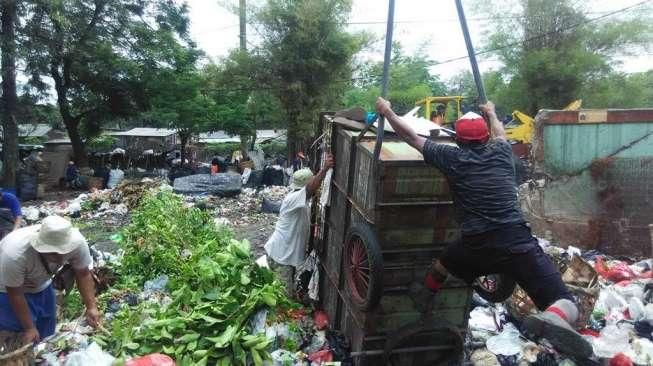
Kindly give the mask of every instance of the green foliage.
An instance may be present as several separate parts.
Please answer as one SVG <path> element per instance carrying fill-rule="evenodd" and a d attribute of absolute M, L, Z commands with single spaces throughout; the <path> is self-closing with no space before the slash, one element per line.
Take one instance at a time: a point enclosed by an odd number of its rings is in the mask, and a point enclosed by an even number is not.
<path fill-rule="evenodd" d="M 86 144 L 89 150 L 99 152 L 105 152 L 111 150 L 115 145 L 117 141 L 116 137 L 109 135 L 101 135 L 89 139 Z"/>
<path fill-rule="evenodd" d="M 626 74 L 615 72 L 607 75 L 596 80 L 582 91 L 583 101 L 583 106 L 587 108 L 650 108 L 653 104 L 653 70 L 640 73 Z"/>
<path fill-rule="evenodd" d="M 590 22 L 582 3 L 569 0 L 507 0 L 501 3 L 478 3 L 485 8 L 484 13 L 500 18 L 506 11 L 522 13 L 523 17 L 508 18 L 496 23 L 489 37 L 487 47 L 496 51 L 505 66 L 500 70 L 503 82 L 493 85 L 495 94 L 488 93 L 499 105 L 509 105 L 532 115 L 542 108 L 558 109 L 579 98 L 586 99 L 584 93 L 595 94 L 597 87 L 604 85 L 605 76 L 612 72 L 616 57 L 629 49 L 641 50 L 651 46 L 653 25 L 648 9 L 643 7 L 619 17 L 614 16 L 597 21 Z M 613 103 L 604 98 L 606 105 Z"/>
<path fill-rule="evenodd" d="M 20 137 L 19 139 L 20 143 L 24 144 L 37 145 L 43 144 L 43 143 L 47 141 L 47 138 L 34 136 L 29 136 L 27 137 Z"/>
<path fill-rule="evenodd" d="M 61 306 L 62 312 L 61 317 L 67 320 L 79 318 L 85 311 L 85 307 L 80 294 L 76 288 L 69 293 L 63 297 Z"/>
<path fill-rule="evenodd" d="M 278 98 L 267 88 L 261 88 L 260 84 L 265 82 L 264 74 L 267 69 L 263 59 L 254 52 L 249 53 L 238 50 L 233 52 L 219 64 L 209 64 L 204 68 L 203 73 L 206 80 L 206 93 L 214 100 L 216 107 L 216 122 L 210 126 L 211 130 L 223 130 L 232 135 L 239 135 L 241 139 L 241 149 L 244 153 L 249 149 L 257 129 L 261 127 L 274 127 L 282 125 L 282 110 Z"/>
<path fill-rule="evenodd" d="M 22 42 L 19 55 L 30 78 L 28 85 L 30 91 L 35 91 L 42 95 L 47 94 L 53 85 L 62 121 L 70 136 L 76 160 L 83 165 L 87 160 L 83 138 L 98 135 L 103 123 L 118 118 L 129 118 L 150 107 L 148 83 L 161 71 L 177 64 L 180 44 L 185 43 L 190 44 L 187 32 L 187 6 L 171 1 L 141 0 L 75 1 L 42 1 L 30 0 L 22 4 L 26 9 L 19 36 Z M 45 78 L 52 78 L 52 83 L 45 82 Z"/>
<path fill-rule="evenodd" d="M 273 141 L 272 142 L 261 144 L 261 147 L 266 155 L 275 156 L 279 155 L 286 156 L 287 151 L 287 147 L 285 143 L 281 142 Z"/>
<path fill-rule="evenodd" d="M 261 54 L 268 70 L 266 84 L 272 87 L 283 108 L 287 124 L 290 153 L 293 153 L 301 147 L 303 140 L 312 135 L 318 111 L 340 104 L 333 97 L 338 94 L 334 90 L 341 90 L 344 86 L 341 82 L 351 77 L 350 62 L 353 56 L 362 46 L 365 41 L 365 37 L 346 32 L 346 23 L 351 7 L 351 0 L 270 0 L 256 12 L 256 19 L 261 25 L 262 44 Z"/>
<path fill-rule="evenodd" d="M 206 151 L 210 152 L 212 155 L 216 155 L 225 157 L 229 157 L 236 151 L 240 149 L 240 144 L 235 142 L 230 142 L 228 143 L 212 143 L 205 146 Z"/>
<path fill-rule="evenodd" d="M 259 308 L 267 306 L 285 308 L 291 305 L 284 294 L 283 287 L 269 270 L 258 267 L 251 256 L 249 243 L 234 240 L 226 229 L 216 227 L 210 215 L 196 208 L 185 206 L 182 198 L 172 193 L 162 192 L 145 197 L 142 204 L 132 215 L 132 222 L 124 231 L 121 246 L 125 253 L 118 269 L 122 281 L 140 287 L 147 280 L 164 273 L 170 277 L 168 287 L 173 301 L 169 305 L 161 305 L 155 302 L 144 302 L 134 308 L 125 307 L 119 311 L 108 327 L 110 334 L 97 335 L 94 339 L 116 356 L 160 352 L 172 356 L 181 365 L 198 365 L 215 364 L 246 365 L 248 357 L 255 360 L 269 358 L 267 348 L 271 341 L 263 335 L 249 334 L 246 322 Z"/>
<path fill-rule="evenodd" d="M 435 76 L 430 74 L 429 67 L 434 63 L 428 59 L 422 49 L 412 56 L 406 55 L 399 43 L 394 43 L 393 48 L 393 54 L 391 62 L 389 86 L 389 97 L 396 112 L 402 114 L 412 109 L 417 101 L 429 96 L 447 96 L 446 86 Z M 380 96 L 383 62 L 376 63 L 367 63 L 361 66 L 360 75 L 363 81 L 356 84 L 344 93 L 344 106 L 350 106 L 357 105 L 373 112 L 375 99 Z"/>

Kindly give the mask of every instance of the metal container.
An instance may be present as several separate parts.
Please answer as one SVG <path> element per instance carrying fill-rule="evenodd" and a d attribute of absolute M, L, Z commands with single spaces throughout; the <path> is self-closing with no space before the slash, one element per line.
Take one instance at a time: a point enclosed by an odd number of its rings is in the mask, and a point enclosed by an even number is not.
<path fill-rule="evenodd" d="M 373 159 L 375 136 L 369 133 L 358 142 L 358 133 L 333 123 L 331 137 L 331 144 L 336 163 L 327 217 L 324 225 L 328 226 L 320 254 L 324 274 L 321 285 L 323 305 L 330 318 L 331 326 L 345 333 L 351 344 L 355 365 L 376 365 L 391 361 L 393 365 L 431 365 L 446 356 L 459 353 L 462 346 L 462 335 L 467 327 L 468 312 L 472 292 L 470 287 L 460 281 L 448 281 L 438 295 L 432 311 L 426 314 L 419 311 L 409 291 L 411 284 L 422 282 L 427 269 L 448 244 L 455 242 L 461 236 L 456 212 L 445 176 L 437 169 L 426 164 L 418 151 L 400 141 L 387 139 L 383 144 L 378 162 Z M 356 276 L 362 267 L 364 273 L 366 262 L 369 272 Z"/>

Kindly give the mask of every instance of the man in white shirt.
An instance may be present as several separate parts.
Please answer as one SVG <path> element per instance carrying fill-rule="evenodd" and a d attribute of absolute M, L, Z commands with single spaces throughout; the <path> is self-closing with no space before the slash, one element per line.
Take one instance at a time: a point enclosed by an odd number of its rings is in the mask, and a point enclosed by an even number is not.
<path fill-rule="evenodd" d="M 44 219 L 41 225 L 35 225 L 13 231 L 0 242 L 0 331 L 22 332 L 25 343 L 33 343 L 54 333 L 56 324 L 56 303 L 55 294 L 52 284 L 52 275 L 60 265 L 68 263 L 72 266 L 79 291 L 86 308 L 86 317 L 89 324 L 95 327 L 100 323 L 100 316 L 96 304 L 94 284 L 89 268 L 92 261 L 86 240 L 78 230 L 74 228 L 68 220 L 58 216 L 49 216 Z"/>
<path fill-rule="evenodd" d="M 275 230 L 265 245 L 265 249 L 269 259 L 269 265 L 283 283 L 289 296 L 294 296 L 294 278 L 295 268 L 301 265 L 306 259 L 306 246 L 308 242 L 310 233 L 310 199 L 318 189 L 328 170 L 332 168 L 334 164 L 332 155 L 328 154 L 323 168 L 314 176 L 309 168 L 300 169 L 293 174 L 292 191 L 283 200 Z"/>

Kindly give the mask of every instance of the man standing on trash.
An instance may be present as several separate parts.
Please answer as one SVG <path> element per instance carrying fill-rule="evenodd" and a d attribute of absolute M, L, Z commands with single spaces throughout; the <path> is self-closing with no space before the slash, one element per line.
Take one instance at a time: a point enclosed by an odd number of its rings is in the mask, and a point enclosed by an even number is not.
<path fill-rule="evenodd" d="M 334 165 L 332 154 L 327 154 L 323 168 L 315 175 L 307 168 L 297 170 L 293 175 L 293 180 L 291 186 L 292 191 L 283 200 L 280 208 L 278 220 L 273 233 L 265 245 L 265 249 L 269 259 L 269 265 L 283 283 L 289 296 L 294 297 L 294 281 L 295 269 L 306 261 L 306 245 L 309 239 L 310 231 L 310 208 L 309 201 L 318 189 L 326 174 Z"/>
<path fill-rule="evenodd" d="M 544 254 L 520 210 L 515 182 L 512 151 L 502 124 L 497 118 L 493 102 L 488 102 L 480 107 L 490 120 L 491 137 L 485 120 L 477 114 L 469 112 L 457 121 L 455 127 L 458 146 L 436 143 L 416 134 L 414 130 L 391 109 L 390 102 L 378 97 L 375 109 L 388 120 L 399 137 L 423 154 L 425 162 L 436 167 L 447 176 L 456 204 L 463 209 L 462 241 L 448 247 L 428 271 L 424 281 L 426 289 L 418 291 L 414 296 L 419 304 L 426 293 L 430 301 L 442 286 L 449 273 L 470 283 L 480 276 L 492 274 L 504 274 L 516 280 L 542 312 L 524 319 L 523 328 L 529 336 L 548 339 L 559 351 L 580 358 L 586 358 L 592 355 L 592 346 L 572 328 L 578 316 L 578 308 L 573 297 L 563 282 L 557 269 L 549 257 Z"/>
<path fill-rule="evenodd" d="M 94 283 L 89 268 L 92 259 L 85 239 L 79 231 L 73 227 L 69 221 L 59 216 L 49 216 L 44 219 L 41 225 L 29 226 L 12 232 L 0 242 L 0 331 L 21 332 L 25 343 L 32 343 L 54 334 L 56 323 L 56 300 L 52 282 L 52 275 L 61 265 L 68 263 L 72 266 L 79 291 L 86 308 L 86 318 L 90 326 L 97 327 L 100 322 L 100 316 L 96 304 Z"/>

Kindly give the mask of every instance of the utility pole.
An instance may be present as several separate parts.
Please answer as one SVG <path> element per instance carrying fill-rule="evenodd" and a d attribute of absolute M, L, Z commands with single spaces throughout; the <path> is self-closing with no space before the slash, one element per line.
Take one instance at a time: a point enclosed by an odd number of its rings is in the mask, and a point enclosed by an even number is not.
<path fill-rule="evenodd" d="M 2 111 L 3 137 L 2 141 L 3 149 L 4 180 L 2 185 L 6 188 L 16 188 L 16 170 L 19 156 L 18 147 L 18 129 L 15 117 L 17 101 L 16 84 L 16 38 L 15 31 L 17 19 L 17 9 L 18 3 L 14 0 L 2 0 L 0 3 L 0 17 L 2 38 L 0 44 L 1 53 L 2 93 Z"/>
<path fill-rule="evenodd" d="M 239 0 L 239 14 L 240 22 L 239 20 L 240 30 L 240 48 L 242 51 L 246 51 L 246 0 Z"/>

